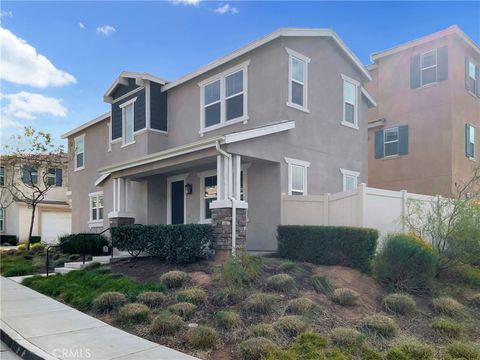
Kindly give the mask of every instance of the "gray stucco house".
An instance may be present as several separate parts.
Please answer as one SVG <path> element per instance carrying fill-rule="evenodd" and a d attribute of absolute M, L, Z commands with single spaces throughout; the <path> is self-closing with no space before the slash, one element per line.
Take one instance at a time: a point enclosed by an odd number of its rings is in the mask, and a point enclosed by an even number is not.
<path fill-rule="evenodd" d="M 269 251 L 276 249 L 276 227 L 280 224 L 282 194 L 307 195 L 339 192 L 367 181 L 367 109 L 376 104 L 363 86 L 371 79 L 368 71 L 334 31 L 327 29 L 280 29 L 174 81 L 168 81 L 146 73 L 122 72 L 105 92 L 104 100 L 111 105 L 111 111 L 63 135 L 67 139 L 73 159 L 69 169 L 69 185 L 72 204 L 73 232 L 94 231 L 121 224 L 212 223 L 218 251 L 245 244 L 248 250 Z"/>

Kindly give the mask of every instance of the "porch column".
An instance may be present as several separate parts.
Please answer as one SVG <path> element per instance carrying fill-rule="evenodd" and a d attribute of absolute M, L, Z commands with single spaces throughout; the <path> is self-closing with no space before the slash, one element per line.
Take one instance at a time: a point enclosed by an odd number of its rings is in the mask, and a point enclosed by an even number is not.
<path fill-rule="evenodd" d="M 128 207 L 129 203 L 128 194 L 129 180 L 122 178 L 113 178 L 113 189 L 112 193 L 113 201 L 112 211 L 108 215 L 110 227 L 113 227 L 125 225 L 130 225 L 135 223 L 135 214 L 128 211 Z"/>

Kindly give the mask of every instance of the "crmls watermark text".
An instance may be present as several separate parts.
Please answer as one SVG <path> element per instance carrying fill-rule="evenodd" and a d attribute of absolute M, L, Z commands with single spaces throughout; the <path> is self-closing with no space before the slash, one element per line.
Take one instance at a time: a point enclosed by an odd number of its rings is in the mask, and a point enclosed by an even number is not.
<path fill-rule="evenodd" d="M 52 354 L 56 357 L 66 359 L 88 359 L 92 358 L 92 355 L 90 349 L 76 348 L 58 348 L 53 350 Z"/>

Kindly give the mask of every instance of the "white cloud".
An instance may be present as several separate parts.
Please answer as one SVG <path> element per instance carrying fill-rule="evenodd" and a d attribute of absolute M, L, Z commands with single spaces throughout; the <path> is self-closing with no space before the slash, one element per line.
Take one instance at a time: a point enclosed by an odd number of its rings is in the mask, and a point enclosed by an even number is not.
<path fill-rule="evenodd" d="M 13 17 L 13 12 L 11 10 L 7 11 L 5 10 L 1 10 L 0 13 L 0 18 L 7 17 Z"/>
<path fill-rule="evenodd" d="M 33 93 L 23 91 L 15 94 L 0 94 L 1 98 L 6 100 L 9 103 L 1 108 L 2 121 L 3 123 L 4 117 L 8 121 L 14 119 L 31 120 L 36 119 L 37 115 L 45 114 L 57 117 L 66 117 L 68 110 L 61 104 L 62 100 L 55 98 Z"/>
<path fill-rule="evenodd" d="M 227 3 L 228 4 L 221 5 L 217 7 L 217 8 L 213 10 L 215 13 L 223 15 L 224 14 L 238 14 L 239 12 L 239 11 L 236 7 L 232 7 L 231 5 Z"/>
<path fill-rule="evenodd" d="M 19 84 L 42 88 L 50 86 L 62 86 L 77 82 L 74 76 L 62 70 L 57 69 L 44 55 L 38 53 L 34 47 L 8 30 L 0 27 L 0 47 L 2 55 L 2 70 L 0 73 L 0 79 L 14 83 Z"/>
<path fill-rule="evenodd" d="M 105 26 L 97 27 L 97 32 L 104 34 L 106 36 L 110 35 L 112 33 L 116 32 L 116 30 L 113 26 L 107 25 L 103 25 Z"/>
<path fill-rule="evenodd" d="M 201 0 L 171 0 L 172 3 L 176 5 L 181 5 L 188 6 L 190 5 L 197 6 L 199 5 Z"/>
<path fill-rule="evenodd" d="M 0 121 L 0 129 L 9 129 L 9 128 L 13 129 L 17 129 L 22 128 L 22 124 L 19 122 L 11 119 L 6 116 L 2 115 Z"/>
<path fill-rule="evenodd" d="M 79 22 L 79 26 L 81 29 L 85 29 L 86 28 L 84 24 L 81 22 Z"/>

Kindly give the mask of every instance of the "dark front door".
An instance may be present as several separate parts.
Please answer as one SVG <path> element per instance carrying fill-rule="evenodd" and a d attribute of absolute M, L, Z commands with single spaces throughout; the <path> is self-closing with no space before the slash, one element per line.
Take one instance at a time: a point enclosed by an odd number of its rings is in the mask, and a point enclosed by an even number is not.
<path fill-rule="evenodd" d="M 184 184 L 184 180 L 176 181 L 171 183 L 171 224 L 184 224 Z"/>

